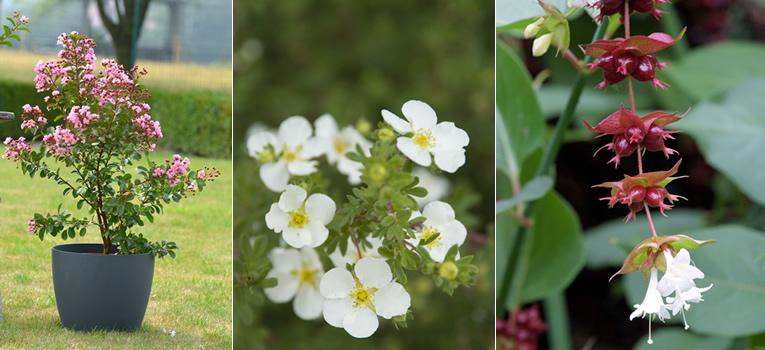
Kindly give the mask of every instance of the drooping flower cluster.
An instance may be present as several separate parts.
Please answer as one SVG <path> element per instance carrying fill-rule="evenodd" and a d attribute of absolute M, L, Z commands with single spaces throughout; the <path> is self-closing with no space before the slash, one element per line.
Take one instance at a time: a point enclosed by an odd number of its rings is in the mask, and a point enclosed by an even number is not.
<path fill-rule="evenodd" d="M 535 304 L 525 309 L 517 309 L 512 312 L 509 320 L 500 319 L 496 321 L 495 329 L 497 337 L 497 344 L 500 349 L 505 350 L 536 350 L 538 347 L 538 342 L 539 336 L 547 330 L 547 326 L 542 319 L 538 304 Z"/>
<path fill-rule="evenodd" d="M 397 325 L 404 325 L 412 299 L 403 284 L 407 280 L 397 256 L 407 255 L 406 270 L 421 269 L 434 276 L 448 293 L 461 284 L 469 284 L 478 269 L 469 264 L 472 257 L 460 258 L 459 249 L 466 239 L 468 229 L 458 220 L 452 207 L 439 199 L 448 192 L 449 182 L 421 167 L 413 168 L 414 163 L 429 167 L 433 161 L 440 170 L 454 172 L 465 163 L 464 149 L 469 141 L 466 133 L 449 122 L 437 123 L 435 112 L 425 102 L 409 101 L 402 108 L 407 122 L 384 110 L 382 114 L 385 121 L 374 133 L 369 128 L 339 127 L 332 116 L 324 114 L 312 126 L 305 118 L 297 116 L 284 119 L 276 133 L 260 128 L 251 132 L 246 144 L 249 154 L 258 161 L 261 181 L 270 189 L 282 193 L 265 215 L 265 226 L 280 235 L 282 247 L 274 248 L 268 256 L 273 266 L 267 276 L 276 279 L 276 286 L 265 287 L 265 294 L 272 302 L 283 303 L 293 300 L 294 312 L 302 319 L 315 319 L 321 315 L 328 324 L 343 329 L 354 338 L 370 337 L 379 327 L 379 317 L 392 320 Z M 325 189 L 323 179 L 318 179 L 319 159 L 322 155 L 343 174 L 354 187 L 343 206 L 338 207 L 333 199 L 322 193 Z M 327 258 L 335 266 L 325 273 L 319 256 Z M 365 135 L 372 135 L 376 143 L 369 142 Z M 395 187 L 387 187 L 387 181 L 395 181 Z M 394 129 L 402 135 L 396 140 Z M 394 254 L 390 251 L 406 251 Z"/>
<path fill-rule="evenodd" d="M 660 11 L 656 10 L 654 0 L 600 0 L 592 6 L 601 10 L 597 20 L 616 13 L 622 14 L 626 37 L 601 40 L 582 46 L 583 52 L 597 60 L 589 67 L 602 70 L 604 79 L 597 87 L 602 88 L 627 80 L 629 91 L 630 109 L 620 108 L 593 127 L 584 122 L 588 129 L 603 136 L 612 135 L 611 141 L 597 151 L 608 149 L 615 154 L 608 162 L 618 167 L 622 158 L 636 154 L 638 173 L 632 176 L 626 175 L 619 181 L 606 182 L 595 186 L 611 189 L 610 196 L 602 198 L 611 207 L 620 204 L 627 206 L 630 211 L 625 220 L 635 219 L 638 213 L 644 212 L 649 224 L 651 237 L 638 244 L 628 255 L 621 269 L 612 277 L 641 270 L 649 279 L 645 297 L 629 318 L 649 316 L 649 331 L 648 344 L 652 343 L 650 324 L 654 316 L 662 321 L 680 313 L 685 317 L 684 312 L 690 308 L 690 303 L 697 303 L 703 300 L 701 294 L 712 287 L 697 288 L 694 280 L 703 278 L 704 274 L 696 267 L 692 265 L 688 249 L 694 249 L 712 241 L 699 241 L 684 235 L 661 236 L 657 234 L 651 213 L 651 208 L 658 208 L 663 216 L 682 197 L 670 193 L 666 187 L 670 182 L 686 176 L 675 176 L 680 168 L 680 159 L 670 170 L 662 171 L 644 172 L 642 158 L 644 152 L 662 152 L 667 158 L 678 152 L 666 146 L 665 141 L 672 139 L 674 131 L 665 130 L 666 126 L 679 120 L 680 116 L 674 113 L 659 111 L 640 116 L 635 113 L 635 99 L 632 81 L 650 82 L 656 88 L 668 88 L 666 84 L 656 78 L 656 71 L 665 66 L 656 59 L 656 53 L 678 42 L 684 31 L 676 39 L 665 33 L 654 33 L 647 36 L 630 36 L 630 11 L 651 12 L 658 18 Z M 658 278 L 659 271 L 664 271 L 662 278 Z"/>
<path fill-rule="evenodd" d="M 148 159 L 146 167 L 134 163 L 148 156 L 162 136 L 160 125 L 148 114 L 151 108 L 148 104 L 149 93 L 137 82 L 147 71 L 136 69 L 127 71 L 112 58 L 101 61 L 104 70 L 96 72 L 95 40 L 74 32 L 59 35 L 56 42 L 62 47 L 55 60 L 39 61 L 35 67 L 35 86 L 38 92 L 44 93 L 45 108 L 28 105 L 23 106 L 21 129 L 32 135 L 28 141 L 24 138 L 6 140 L 5 157 L 19 162 L 22 173 L 49 179 L 64 187 L 64 194 L 70 194 L 78 200 L 78 206 L 89 205 L 92 217 L 79 219 L 62 210 L 55 214 L 36 214 L 28 224 L 28 229 L 42 239 L 47 235 L 73 239 L 77 233 L 84 235 L 88 229 L 97 226 L 103 241 L 103 254 L 129 254 L 150 253 L 159 257 L 174 256 L 175 243 L 166 241 L 150 242 L 142 234 L 135 231 L 147 221 L 151 222 L 167 203 L 180 201 L 190 192 L 195 192 L 205 187 L 206 182 L 219 177 L 217 169 L 191 170 L 189 159 L 176 155 L 163 166 Z M 49 112 L 56 116 L 64 116 L 50 121 L 44 115 Z M 39 141 L 40 147 L 31 148 L 30 141 Z M 68 170 L 69 174 L 63 174 L 60 170 Z M 115 209 L 115 203 L 119 203 L 119 209 Z"/>
<path fill-rule="evenodd" d="M 599 10 L 599 14 L 594 18 L 599 22 L 604 18 L 616 14 L 623 14 L 624 12 L 625 5 L 629 6 L 630 12 L 634 11 L 642 13 L 650 13 L 658 20 L 662 14 L 661 10 L 657 8 L 657 4 L 668 3 L 670 0 L 598 0 L 589 5 L 593 8 Z"/>

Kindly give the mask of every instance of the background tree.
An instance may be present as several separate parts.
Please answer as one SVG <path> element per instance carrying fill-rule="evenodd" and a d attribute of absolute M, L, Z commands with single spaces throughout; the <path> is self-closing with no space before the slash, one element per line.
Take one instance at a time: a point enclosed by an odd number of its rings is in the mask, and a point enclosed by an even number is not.
<path fill-rule="evenodd" d="M 128 70 L 133 68 L 136 59 L 137 43 L 140 36 L 142 26 L 151 0 L 96 0 L 97 5 L 100 17 L 105 27 L 108 31 L 111 37 L 117 60 L 121 64 Z"/>

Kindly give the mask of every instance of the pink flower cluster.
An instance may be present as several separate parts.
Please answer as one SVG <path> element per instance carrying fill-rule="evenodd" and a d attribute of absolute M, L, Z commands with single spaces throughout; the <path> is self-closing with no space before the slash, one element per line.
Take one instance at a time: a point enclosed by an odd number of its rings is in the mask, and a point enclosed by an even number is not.
<path fill-rule="evenodd" d="M 38 225 L 34 219 L 30 219 L 27 224 L 27 232 L 30 234 L 34 234 L 36 231 L 38 227 Z"/>
<path fill-rule="evenodd" d="M 33 129 L 42 126 L 47 125 L 47 120 L 44 116 L 39 106 L 32 106 L 26 103 L 22 108 L 22 118 L 21 129 Z"/>
<path fill-rule="evenodd" d="M 188 169 L 191 161 L 187 158 L 181 158 L 181 155 L 175 154 L 172 161 L 169 166 L 165 174 L 167 176 L 169 184 L 173 186 L 179 183 L 181 177 L 188 175 Z"/>
<path fill-rule="evenodd" d="M 7 159 L 18 160 L 20 154 L 30 151 L 31 147 L 26 142 L 25 137 L 20 137 L 15 140 L 11 137 L 7 137 L 3 143 L 6 147 L 6 149 L 3 157 Z"/>
<path fill-rule="evenodd" d="M 49 148 L 49 152 L 58 156 L 67 155 L 71 152 L 72 148 L 78 141 L 77 137 L 70 130 L 57 125 L 53 133 L 44 135 L 43 141 Z"/>
<path fill-rule="evenodd" d="M 135 112 L 137 116 L 131 120 L 136 127 L 136 132 L 140 138 L 142 138 L 148 146 L 148 150 L 153 150 L 157 147 L 154 141 L 163 138 L 160 122 L 153 120 L 147 112 L 152 108 L 146 103 L 142 103 L 131 106 L 131 109 Z"/>
<path fill-rule="evenodd" d="M 132 79 L 118 62 L 113 59 L 102 59 L 101 64 L 104 68 L 103 75 L 97 82 L 92 92 L 93 96 L 98 98 L 98 102 L 99 106 L 103 106 L 108 103 L 113 105 L 124 104 L 130 105 L 133 103 L 130 94 L 134 87 L 134 83 Z"/>
<path fill-rule="evenodd" d="M 67 120 L 71 125 L 77 129 L 81 129 L 99 118 L 99 115 L 91 112 L 89 106 L 73 106 L 67 118 Z"/>

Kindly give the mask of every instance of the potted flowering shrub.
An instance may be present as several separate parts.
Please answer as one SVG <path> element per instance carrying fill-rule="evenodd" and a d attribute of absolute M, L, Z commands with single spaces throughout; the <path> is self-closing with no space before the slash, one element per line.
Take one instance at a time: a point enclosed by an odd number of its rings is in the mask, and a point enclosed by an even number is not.
<path fill-rule="evenodd" d="M 64 196 L 73 198 L 76 207 L 88 211 L 68 212 L 61 205 L 52 213 L 36 213 L 28 223 L 28 232 L 42 239 L 48 236 L 70 239 L 94 230 L 100 234 L 102 243 L 57 245 L 52 250 L 53 279 L 59 316 L 64 327 L 80 330 L 104 329 L 135 330 L 141 326 L 151 290 L 155 257 L 175 256 L 176 243 L 167 241 L 149 241 L 140 229 L 162 212 L 165 204 L 178 201 L 204 188 L 205 184 L 219 175 L 216 169 L 190 170 L 189 159 L 176 155 L 162 165 L 147 159 L 163 135 L 159 123 L 150 116 L 149 93 L 137 82 L 147 71 L 135 68 L 127 72 L 113 58 L 100 61 L 103 70 L 96 71 L 95 40 L 74 32 L 58 36 L 58 44 L 62 46 L 57 60 L 41 61 L 35 66 L 37 91 L 45 93 L 45 108 L 27 105 L 23 106 L 21 129 L 30 134 L 31 138 L 6 139 L 5 158 L 15 161 L 23 173 L 51 180 L 62 186 Z M 42 111 L 48 111 L 54 116 L 50 121 Z M 136 163 L 146 158 L 146 164 L 139 167 Z"/>

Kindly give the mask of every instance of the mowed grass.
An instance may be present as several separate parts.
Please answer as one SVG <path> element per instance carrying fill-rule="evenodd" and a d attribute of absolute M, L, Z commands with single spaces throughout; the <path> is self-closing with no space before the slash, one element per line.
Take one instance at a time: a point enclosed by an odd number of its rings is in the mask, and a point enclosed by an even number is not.
<path fill-rule="evenodd" d="M 187 63 L 180 63 L 140 60 L 136 64 L 140 67 L 146 68 L 149 73 L 142 81 L 149 87 L 171 90 L 180 90 L 199 89 L 219 91 L 230 91 L 232 84 L 231 66 L 222 64 L 210 65 L 203 65 Z M 2 69 L 0 69 L 0 80 L 6 80 L 26 82 L 33 84 L 35 64 L 40 60 L 56 59 L 55 54 L 40 54 L 15 50 L 0 50 L 0 62 L 2 62 Z M 99 59 L 104 58 L 99 55 Z"/>
<path fill-rule="evenodd" d="M 2 295 L 4 321 L 0 321 L 0 349 L 231 349 L 232 336 L 232 308 L 231 205 L 232 168 L 229 160 L 197 158 L 191 158 L 192 169 L 204 166 L 217 167 L 223 175 L 202 192 L 181 202 L 167 205 L 165 213 L 142 231 L 150 239 L 176 241 L 180 248 L 176 259 L 157 259 L 151 296 L 142 328 L 136 332 L 74 332 L 61 327 L 57 312 L 51 274 L 51 247 L 65 242 L 58 238 L 46 237 L 43 242 L 26 232 L 26 222 L 36 212 L 54 212 L 62 197 L 62 189 L 49 180 L 24 176 L 12 161 L 0 160 L 0 288 Z M 101 242 L 97 232 L 91 231 L 83 238 L 77 238 L 73 242 Z M 156 152 L 151 158 L 156 161 L 171 158 L 171 152 Z M 71 197 L 67 197 L 67 208 L 73 208 Z M 175 331 L 174 338 L 169 332 Z"/>

